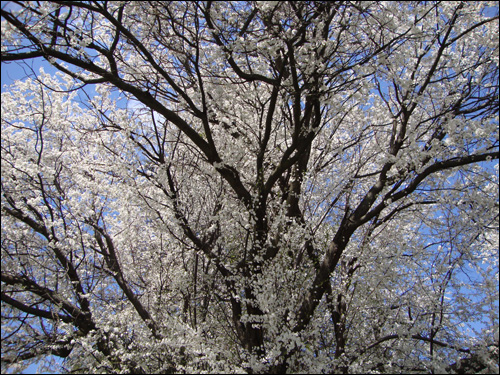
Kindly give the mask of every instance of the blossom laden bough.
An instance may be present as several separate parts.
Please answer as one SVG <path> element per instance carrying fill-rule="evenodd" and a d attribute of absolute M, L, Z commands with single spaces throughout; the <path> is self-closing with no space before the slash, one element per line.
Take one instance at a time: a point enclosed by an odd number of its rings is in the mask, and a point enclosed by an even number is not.
<path fill-rule="evenodd" d="M 93 373 L 228 372 L 257 373 L 405 372 L 476 371 L 498 371 L 498 211 L 498 12 L 487 2 L 95 2 L 23 2 L 2 9 L 2 63 L 24 63 L 42 57 L 53 67 L 11 85 L 2 95 L 2 369 L 12 369 L 54 355 L 64 358 L 62 370 Z"/>

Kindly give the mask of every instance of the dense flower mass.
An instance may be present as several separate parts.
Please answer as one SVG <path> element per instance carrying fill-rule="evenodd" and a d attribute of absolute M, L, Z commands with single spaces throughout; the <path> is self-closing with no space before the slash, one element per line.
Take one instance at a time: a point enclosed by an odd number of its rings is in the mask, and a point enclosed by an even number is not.
<path fill-rule="evenodd" d="M 36 361 L 55 371 L 83 373 L 419 373 L 498 372 L 499 80 L 498 4 L 494 2 L 330 2 L 260 1 L 250 2 L 174 1 L 18 1 L 2 6 L 2 70 L 21 64 L 28 74 L 2 91 L 1 126 L 2 371 L 18 371 Z"/>

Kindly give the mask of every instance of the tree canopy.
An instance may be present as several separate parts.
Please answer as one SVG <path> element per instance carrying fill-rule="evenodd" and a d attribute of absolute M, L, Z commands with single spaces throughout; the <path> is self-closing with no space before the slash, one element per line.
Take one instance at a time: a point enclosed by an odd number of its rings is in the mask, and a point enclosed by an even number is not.
<path fill-rule="evenodd" d="M 2 69 L 22 63 L 28 75 L 1 93 L 1 236 L 2 370 L 18 371 L 31 363 L 61 356 L 59 371 L 82 373 L 421 373 L 479 371 L 498 371 L 499 87 L 498 3 L 494 2 L 250 1 L 220 2 L 204 1 L 14 1 L 2 6 Z M 42 58 L 46 68 L 34 68 Z"/>

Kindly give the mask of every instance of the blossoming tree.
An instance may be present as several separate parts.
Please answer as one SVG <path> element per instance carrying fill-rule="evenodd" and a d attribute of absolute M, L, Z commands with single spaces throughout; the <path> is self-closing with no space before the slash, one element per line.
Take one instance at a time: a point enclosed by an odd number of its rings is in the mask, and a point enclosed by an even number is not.
<path fill-rule="evenodd" d="M 492 2 L 281 2 L 17 1 L 2 10 L 2 67 L 44 58 L 56 74 L 37 69 L 2 93 L 1 187 L 2 315 L 2 369 L 16 369 L 43 358 L 62 357 L 61 369 L 74 372 L 130 373 L 203 372 L 278 373 L 498 371 L 498 54 L 498 7 Z"/>

